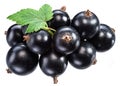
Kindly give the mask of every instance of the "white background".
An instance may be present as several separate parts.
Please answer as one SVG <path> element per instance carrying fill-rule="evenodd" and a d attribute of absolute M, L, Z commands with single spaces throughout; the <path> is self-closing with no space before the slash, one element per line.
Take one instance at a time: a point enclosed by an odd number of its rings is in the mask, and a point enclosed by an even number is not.
<path fill-rule="evenodd" d="M 120 15 L 119 4 L 120 6 L 119 0 L 1 0 L 0 3 L 0 86 L 47 86 L 120 86 L 120 26 L 119 28 L 120 22 Z M 84 70 L 80 70 L 73 68 L 69 63 L 67 70 L 58 78 L 59 80 L 58 84 L 56 85 L 53 84 L 52 78 L 47 76 L 43 74 L 38 65 L 37 68 L 34 72 L 29 75 L 25 76 L 20 76 L 13 74 L 7 74 L 5 70 L 6 70 L 7 67 L 6 62 L 6 54 L 10 47 L 8 45 L 6 41 L 6 38 L 4 34 L 4 31 L 8 29 L 8 27 L 15 23 L 11 21 L 6 19 L 7 16 L 20 10 L 20 9 L 27 8 L 32 8 L 37 9 L 45 3 L 50 4 L 53 8 L 54 9 L 58 9 L 62 6 L 65 5 L 67 8 L 66 12 L 67 11 L 71 18 L 76 14 L 81 11 L 89 9 L 97 15 L 101 23 L 103 23 L 107 24 L 116 30 L 115 35 L 116 33 L 116 42 L 113 48 L 110 50 L 104 53 L 97 53 L 97 59 L 98 61 L 96 65 L 90 67 L 90 68 Z"/>

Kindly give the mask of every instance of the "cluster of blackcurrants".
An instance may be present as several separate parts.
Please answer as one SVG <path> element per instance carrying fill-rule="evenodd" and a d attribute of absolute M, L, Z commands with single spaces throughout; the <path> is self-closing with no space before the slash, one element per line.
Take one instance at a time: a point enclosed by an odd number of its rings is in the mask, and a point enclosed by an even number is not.
<path fill-rule="evenodd" d="M 114 29 L 110 28 L 109 26 L 104 24 L 100 24 L 98 17 L 92 12 L 88 11 L 90 10 L 79 12 L 71 21 L 69 15 L 65 12 L 65 8 L 62 8 L 62 10 L 54 10 L 53 13 L 53 19 L 47 22 L 49 27 L 54 29 L 57 30 L 55 31 L 52 37 L 51 35 L 48 31 L 44 30 L 40 30 L 40 31 L 29 34 L 25 34 L 25 29 L 26 31 L 27 25 L 23 26 L 16 24 L 11 26 L 8 30 L 6 34 L 6 38 L 8 43 L 12 48 L 8 51 L 7 55 L 6 60 L 9 70 L 16 74 L 21 75 L 25 75 L 31 73 L 36 67 L 38 63 L 41 69 L 46 75 L 51 76 L 54 78 L 54 83 L 57 83 L 57 77 L 65 71 L 69 62 L 71 65 L 78 69 L 84 69 L 89 67 L 96 62 L 96 51 L 101 52 L 103 52 L 108 50 L 113 46 L 115 42 L 115 38 Z"/>

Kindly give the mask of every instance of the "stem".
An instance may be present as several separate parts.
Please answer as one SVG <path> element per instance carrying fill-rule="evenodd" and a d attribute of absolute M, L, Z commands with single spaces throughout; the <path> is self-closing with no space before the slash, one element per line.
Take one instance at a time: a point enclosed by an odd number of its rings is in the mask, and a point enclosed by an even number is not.
<path fill-rule="evenodd" d="M 7 31 L 5 31 L 4 34 L 7 35 Z"/>
<path fill-rule="evenodd" d="M 52 28 L 48 27 L 50 30 L 56 32 L 56 30 Z"/>
<path fill-rule="evenodd" d="M 23 37 L 23 41 L 28 41 L 30 38 L 30 36 L 28 35 L 24 35 Z"/>
<path fill-rule="evenodd" d="M 94 66 L 97 62 L 97 59 L 94 59 L 93 64 Z"/>
<path fill-rule="evenodd" d="M 48 27 L 45 27 L 44 30 L 51 30 L 55 32 L 56 32 L 56 30 L 52 28 Z"/>
<path fill-rule="evenodd" d="M 54 35 L 52 31 L 50 30 L 47 31 L 53 36 Z"/>
<path fill-rule="evenodd" d="M 13 72 L 9 69 L 6 69 L 7 73 L 10 74 Z"/>
<path fill-rule="evenodd" d="M 115 33 L 115 29 L 113 28 L 110 29 Z"/>
<path fill-rule="evenodd" d="M 57 84 L 58 83 L 57 76 L 53 77 L 54 84 Z"/>
<path fill-rule="evenodd" d="M 85 16 L 88 17 L 92 16 L 92 14 L 90 10 L 88 10 L 85 12 Z"/>
<path fill-rule="evenodd" d="M 52 28 L 48 27 L 46 27 L 42 30 L 45 30 L 49 32 L 53 37 L 54 33 L 55 31 L 56 33 L 56 30 Z"/>
<path fill-rule="evenodd" d="M 66 10 L 66 6 L 62 6 L 60 10 L 65 12 Z"/>

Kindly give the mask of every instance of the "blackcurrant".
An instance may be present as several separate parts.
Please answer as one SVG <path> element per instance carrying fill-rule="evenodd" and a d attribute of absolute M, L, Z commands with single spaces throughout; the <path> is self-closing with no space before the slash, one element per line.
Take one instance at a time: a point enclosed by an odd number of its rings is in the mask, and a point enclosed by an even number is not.
<path fill-rule="evenodd" d="M 79 48 L 79 49 L 76 50 L 76 51 L 69 55 L 67 57 L 71 65 L 78 69 L 84 69 L 89 67 L 93 62 L 94 60 L 95 62 L 96 55 L 96 51 L 92 44 L 91 44 L 88 42 L 82 42 Z"/>
<path fill-rule="evenodd" d="M 28 27 L 28 25 L 24 25 L 23 27 L 22 25 L 22 32 L 25 36 L 26 35 L 26 31 Z"/>
<path fill-rule="evenodd" d="M 33 72 L 36 67 L 38 63 L 38 55 L 30 51 L 25 44 L 18 44 L 14 46 L 8 51 L 6 58 L 6 62 L 8 66 L 9 69 L 14 73 L 20 75 L 26 75 L 32 72 Z"/>
<path fill-rule="evenodd" d="M 27 45 L 31 51 L 38 54 L 42 54 L 46 52 L 49 47 L 50 47 L 52 39 L 50 34 L 46 31 L 44 30 L 39 30 L 41 31 L 30 34 L 28 39 L 26 43 L 27 43 Z"/>
<path fill-rule="evenodd" d="M 69 54 L 76 50 L 79 46 L 80 44 L 80 39 L 79 34 L 73 27 L 67 26 L 63 26 L 65 27 L 60 27 L 56 32 L 53 37 L 54 45 L 55 49 L 59 52 L 63 54 Z"/>
<path fill-rule="evenodd" d="M 71 24 L 75 29 L 76 27 L 76 31 L 77 29 L 80 34 L 81 38 L 85 39 L 89 39 L 93 37 L 99 30 L 99 21 L 97 17 L 94 13 L 89 11 L 88 9 L 87 11 L 83 11 L 79 13 L 76 15 L 75 16 L 72 20 L 72 24 Z"/>
<path fill-rule="evenodd" d="M 23 35 L 22 30 L 22 26 L 17 24 L 15 24 L 11 26 L 8 30 L 6 34 L 6 38 L 7 42 L 10 46 L 13 46 L 19 43 L 22 43 L 23 41 Z"/>
<path fill-rule="evenodd" d="M 115 35 L 113 30 L 112 32 L 112 30 L 108 25 L 104 24 L 100 24 L 100 31 L 90 40 L 91 42 L 95 47 L 97 51 L 102 52 L 109 50 L 114 44 L 115 42 Z"/>
<path fill-rule="evenodd" d="M 68 62 L 67 58 L 59 53 L 55 51 L 54 52 L 51 48 L 51 52 L 50 50 L 48 53 L 41 55 L 39 62 L 39 65 L 42 71 L 47 75 L 53 77 L 59 76 L 60 75 L 66 70 Z"/>
<path fill-rule="evenodd" d="M 69 26 L 70 24 L 70 20 L 69 15 L 65 12 L 61 10 L 54 10 L 53 13 L 53 18 L 49 21 L 48 22 L 48 26 L 52 28 L 57 29 L 62 26 Z"/>

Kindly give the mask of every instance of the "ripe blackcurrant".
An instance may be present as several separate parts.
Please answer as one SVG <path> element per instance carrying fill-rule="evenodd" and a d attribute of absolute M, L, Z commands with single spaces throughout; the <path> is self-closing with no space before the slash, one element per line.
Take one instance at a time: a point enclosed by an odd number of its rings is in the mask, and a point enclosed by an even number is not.
<path fill-rule="evenodd" d="M 70 24 L 70 20 L 69 15 L 65 12 L 61 10 L 54 10 L 53 13 L 53 18 L 49 21 L 48 22 L 49 27 L 56 29 L 58 29 L 60 27 L 65 26 L 69 26 Z"/>
<path fill-rule="evenodd" d="M 56 32 L 53 37 L 54 45 L 55 49 L 59 52 L 63 54 L 69 54 L 76 50 L 79 46 L 80 44 L 80 39 L 79 34 L 73 27 L 65 26 L 64 27 L 60 27 Z"/>
<path fill-rule="evenodd" d="M 109 26 L 104 24 L 100 24 L 100 31 L 90 40 L 91 42 L 95 47 L 97 51 L 102 52 L 109 50 L 114 44 L 115 42 L 115 35 L 111 28 Z"/>
<path fill-rule="evenodd" d="M 94 60 L 95 62 L 96 54 L 96 50 L 93 46 L 93 45 L 88 42 L 82 42 L 79 48 L 79 49 L 76 50 L 76 51 L 66 57 L 69 59 L 70 64 L 76 68 L 80 69 L 84 69 L 89 67 L 93 62 Z"/>
<path fill-rule="evenodd" d="M 23 35 L 22 30 L 22 26 L 17 24 L 15 24 L 11 26 L 8 30 L 6 34 L 6 38 L 7 42 L 9 45 L 9 46 L 13 46 L 19 43 L 22 43 L 23 41 Z"/>
<path fill-rule="evenodd" d="M 30 34 L 28 40 L 26 41 L 27 43 L 28 48 L 33 52 L 38 54 L 42 54 L 46 52 L 50 46 L 51 44 L 52 39 L 50 34 L 46 31 L 44 30 L 39 30 L 41 31 Z"/>
<path fill-rule="evenodd" d="M 42 55 L 41 56 L 39 62 L 40 67 L 41 69 L 45 74 L 54 78 L 54 83 L 58 83 L 56 81 L 56 77 L 58 77 L 60 75 L 66 70 L 68 62 L 67 58 L 59 53 L 55 51 L 52 50 L 47 53 Z"/>
<path fill-rule="evenodd" d="M 87 11 L 83 11 L 79 13 L 76 15 L 75 16 L 72 20 L 72 24 L 71 24 L 75 29 L 76 27 L 76 31 L 77 29 L 80 34 L 81 38 L 86 39 L 90 39 L 91 38 L 98 32 L 99 28 L 99 21 L 97 17 L 94 13 L 89 11 L 88 9 Z"/>
<path fill-rule="evenodd" d="M 14 73 L 20 75 L 26 75 L 32 72 L 33 72 L 36 67 L 38 63 L 38 55 L 33 53 L 33 52 L 30 51 L 25 44 L 18 44 L 16 45 L 9 50 L 6 57 L 6 62 L 8 66 L 9 69 Z"/>

